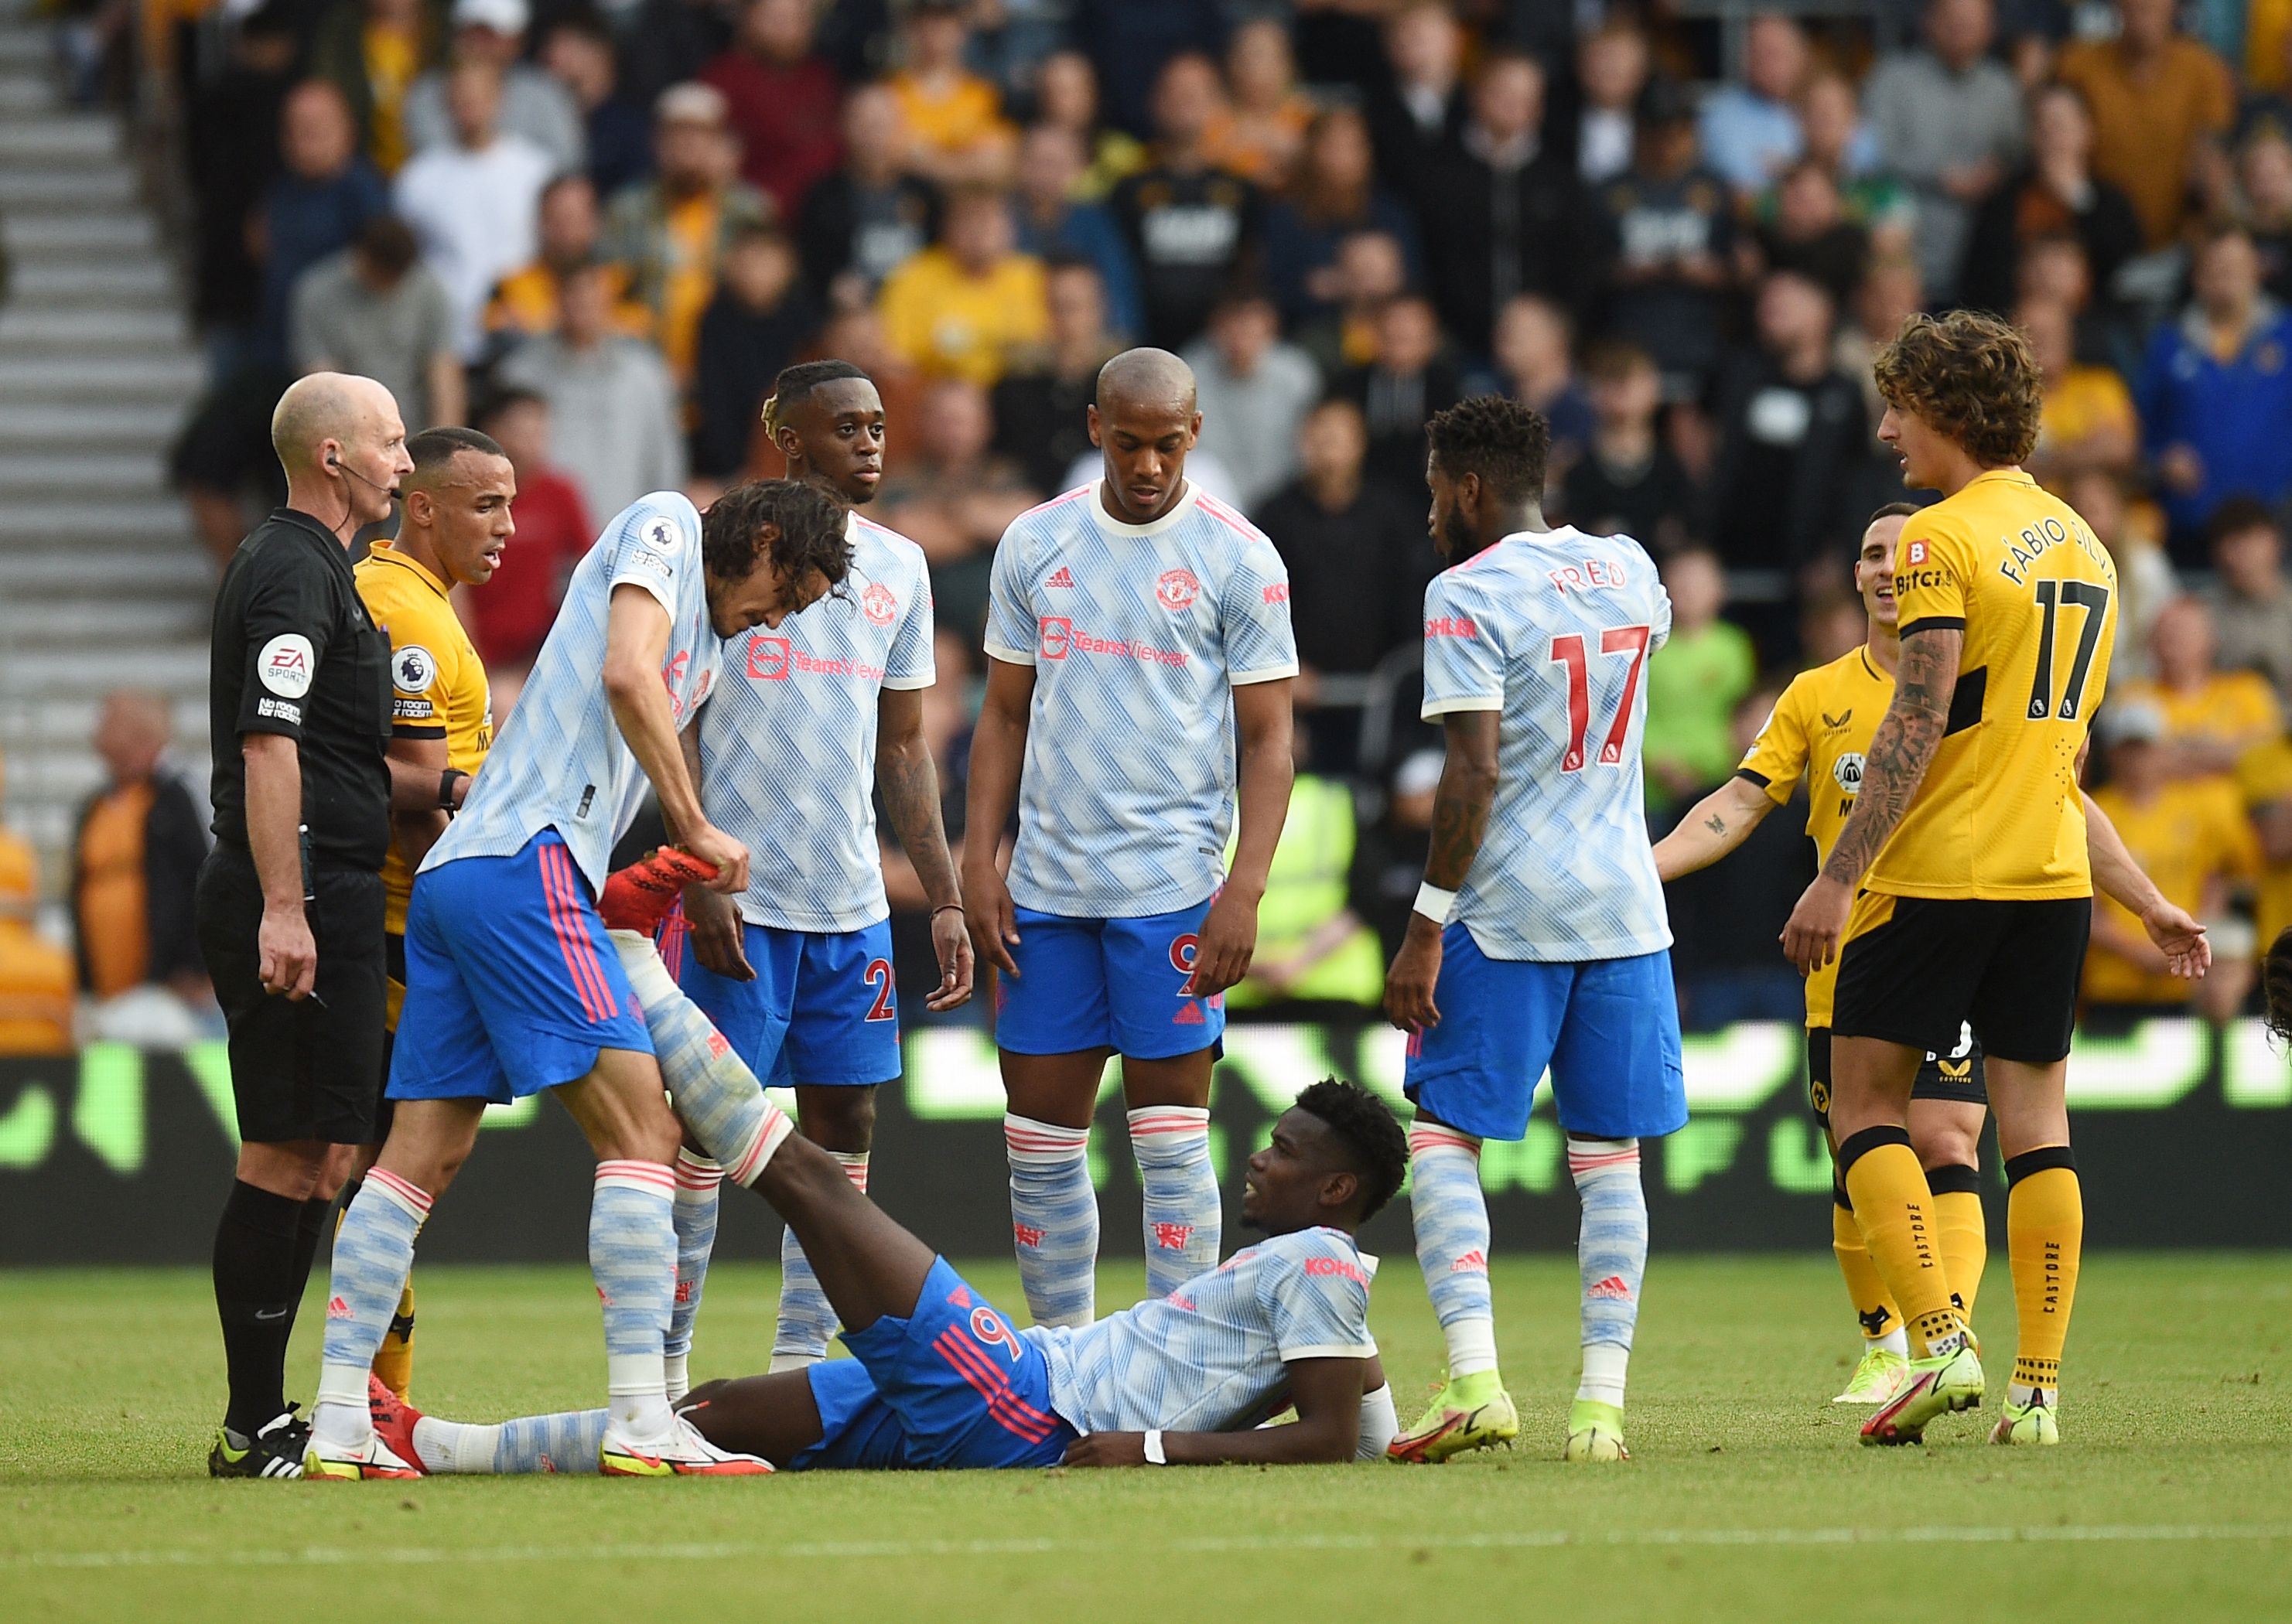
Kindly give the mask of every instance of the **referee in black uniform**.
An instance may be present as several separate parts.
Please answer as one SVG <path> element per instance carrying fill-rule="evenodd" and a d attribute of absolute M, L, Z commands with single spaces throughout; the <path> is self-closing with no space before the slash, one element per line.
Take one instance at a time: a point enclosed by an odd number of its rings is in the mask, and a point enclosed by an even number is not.
<path fill-rule="evenodd" d="M 200 872 L 197 894 L 198 937 L 225 1017 L 241 1152 L 214 1244 L 214 1283 L 228 1363 L 229 1406 L 208 1463 L 215 1476 L 299 1476 L 308 1427 L 288 1411 L 282 1388 L 286 1348 L 327 1214 L 359 1146 L 374 1138 L 384 1012 L 383 891 L 379 873 L 390 843 L 392 772 L 384 756 L 391 725 L 389 639 L 364 612 L 348 553 L 354 535 L 390 514 L 399 478 L 413 469 L 399 411 L 388 390 L 368 378 L 319 373 L 292 384 L 274 411 L 271 438 L 288 480 L 287 501 L 241 543 L 224 572 L 214 612 L 210 687 L 214 847 Z M 435 776 L 412 795 L 437 799 Z"/>

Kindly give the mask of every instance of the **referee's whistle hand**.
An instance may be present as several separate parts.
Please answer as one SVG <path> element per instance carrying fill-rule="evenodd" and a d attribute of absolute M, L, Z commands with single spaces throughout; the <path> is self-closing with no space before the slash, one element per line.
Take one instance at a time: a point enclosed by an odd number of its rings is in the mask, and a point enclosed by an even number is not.
<path fill-rule="evenodd" d="M 258 937 L 259 975 L 266 992 L 298 1001 L 311 995 L 314 986 L 318 956 L 315 940 L 301 906 L 288 907 L 265 905 Z"/>

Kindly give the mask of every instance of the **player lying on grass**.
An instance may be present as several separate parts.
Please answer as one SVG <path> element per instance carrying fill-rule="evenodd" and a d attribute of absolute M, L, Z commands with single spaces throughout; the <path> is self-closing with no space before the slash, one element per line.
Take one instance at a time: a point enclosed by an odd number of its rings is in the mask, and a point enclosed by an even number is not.
<path fill-rule="evenodd" d="M 1373 1261 L 1358 1251 L 1353 1232 L 1396 1192 L 1407 1170 L 1407 1140 L 1388 1108 L 1367 1089 L 1332 1078 L 1306 1088 L 1248 1163 L 1243 1218 L 1269 1237 L 1169 1293 L 1078 1328 L 1017 1329 L 943 1259 L 856 1189 L 833 1154 L 794 1134 L 775 1109 L 753 1185 L 795 1231 L 841 1323 L 852 1359 L 702 1385 L 679 1411 L 722 1456 L 798 1470 L 1336 1462 L 1381 1458 L 1396 1429 L 1395 1412 L 1365 1317 Z M 372 1385 L 374 1424 L 397 1456 L 434 1474 L 593 1472 L 609 1415 L 600 1409 L 482 1424 L 444 1421 L 408 1409 L 377 1381 Z M 648 941 L 617 933 L 673 1089 L 684 1099 L 758 1087 L 730 1049 L 710 1055 L 711 1027 L 666 977 Z M 736 1144 L 712 1144 L 729 1168 L 739 1166 Z M 1295 1425 L 1258 1425 L 1291 1403 Z"/>

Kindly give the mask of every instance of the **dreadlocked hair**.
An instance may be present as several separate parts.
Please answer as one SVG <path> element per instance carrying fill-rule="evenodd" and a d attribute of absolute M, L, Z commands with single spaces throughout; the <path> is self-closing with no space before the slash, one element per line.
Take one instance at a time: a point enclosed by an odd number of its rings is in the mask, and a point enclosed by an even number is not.
<path fill-rule="evenodd" d="M 2280 1041 L 2292 1045 L 2292 926 L 2281 931 L 2263 957 L 2262 974 L 2268 1028 Z"/>
<path fill-rule="evenodd" d="M 1296 1097 L 1295 1105 L 1324 1123 L 1348 1150 L 1364 1196 L 1363 1220 L 1373 1216 L 1385 1205 L 1402 1185 L 1409 1167 L 1406 1134 L 1384 1100 L 1356 1083 L 1331 1077 L 1310 1085 Z"/>
<path fill-rule="evenodd" d="M 795 364 L 782 370 L 775 379 L 771 396 L 763 403 L 762 416 L 768 436 L 775 436 L 787 414 L 821 384 L 845 379 L 868 380 L 865 370 L 850 362 L 835 358 Z"/>
<path fill-rule="evenodd" d="M 1427 424 L 1427 436 L 1434 460 L 1450 480 L 1474 472 L 1500 501 L 1511 504 L 1542 497 L 1550 435 L 1548 422 L 1537 411 L 1504 396 L 1488 395 L 1470 398 L 1434 415 Z"/>
<path fill-rule="evenodd" d="M 707 573 L 727 582 L 744 580 L 768 561 L 791 582 L 817 568 L 833 589 L 845 581 L 853 554 L 846 532 L 844 510 L 819 490 L 789 479 L 768 479 L 738 485 L 722 494 L 702 516 L 703 557 Z"/>
<path fill-rule="evenodd" d="M 2024 462 L 2037 445 L 2042 401 L 2040 370 L 2022 331 L 1993 316 L 1961 309 L 1938 318 L 1917 313 L 1906 318 L 1898 334 L 1876 358 L 1873 377 L 1886 404 L 1914 414 L 1985 467 L 2006 467 Z"/>

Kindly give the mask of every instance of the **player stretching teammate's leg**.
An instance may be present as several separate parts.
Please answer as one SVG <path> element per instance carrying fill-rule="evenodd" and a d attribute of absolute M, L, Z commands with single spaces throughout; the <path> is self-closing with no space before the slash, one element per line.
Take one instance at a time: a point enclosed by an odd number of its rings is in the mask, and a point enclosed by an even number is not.
<path fill-rule="evenodd" d="M 796 1091 L 799 1131 L 830 1152 L 861 1191 L 867 1190 L 876 1086 L 900 1075 L 900 1056 L 886 897 L 873 805 L 876 795 L 929 899 L 942 982 L 927 1006 L 939 1012 L 968 1001 L 972 957 L 941 819 L 936 772 L 922 733 L 922 691 L 933 682 L 932 598 L 925 560 L 916 543 L 849 511 L 872 501 L 883 474 L 884 413 L 876 387 L 856 366 L 829 359 L 791 367 L 779 375 L 764 416 L 792 477 L 843 507 L 852 554 L 848 591 L 794 621 L 728 643 L 718 691 L 686 737 L 706 817 L 749 848 L 748 887 L 733 898 L 692 885 L 661 944 L 672 973 L 756 1075 Z M 668 1347 L 670 1395 L 681 1396 L 716 1218 L 721 1170 L 688 1147 L 677 1164 L 678 1281 Z M 795 1368 L 824 1358 L 836 1323 L 792 1228 L 782 1238 L 783 1278 L 772 1368 Z"/>
<path fill-rule="evenodd" d="M 1160 1296 L 1218 1259 L 1222 1210 L 1207 1138 L 1211 1069 L 1224 1022 L 1223 994 L 1248 971 L 1257 912 L 1291 789 L 1291 685 L 1297 670 L 1283 561 L 1262 534 L 1182 478 L 1200 423 L 1191 372 L 1170 353 L 1142 348 L 1114 357 L 1101 372 L 1087 423 L 1104 461 L 1102 478 L 1020 516 L 1002 537 L 993 565 L 986 705 L 973 736 L 963 888 L 978 956 L 1002 970 L 997 1017 L 1016 1251 L 1028 1303 L 1038 1323 L 1081 1327 L 1092 1322 L 1099 1217 L 1085 1161 L 1088 1133 L 1107 1056 L 1118 1052 L 1142 1191 L 1149 1292 Z M 1006 826 L 1015 806 L 1020 822 L 1006 885 L 990 832 Z M 1231 875 L 1220 870 L 1234 815 L 1239 754 L 1239 832 Z"/>
<path fill-rule="evenodd" d="M 1539 510 L 1549 429 L 1527 407 L 1494 397 L 1471 399 L 1432 420 L 1427 471 L 1434 543 L 1454 564 L 1426 590 L 1424 717 L 1442 720 L 1448 739 L 1425 880 L 1385 987 L 1386 1015 L 1411 1035 L 1404 1084 L 1418 1112 L 1410 1133 L 1418 1255 L 1449 1347 L 1448 1384 L 1421 1419 L 1392 1444 L 1393 1459 L 1435 1462 L 1517 1435 L 1517 1412 L 1498 1376 L 1488 1271 L 1489 1223 L 1477 1169 L 1481 1139 L 1524 1136 L 1536 1081 L 1548 1065 L 1582 1210 L 1579 1256 L 1583 1367 L 1563 1456 L 1570 1460 L 1622 1460 L 1625 1381 L 1649 1244 L 1638 1139 L 1673 1132 L 1687 1120 L 1667 922 L 1642 814 L 1643 663 L 1668 636 L 1670 605 L 1652 562 L 1635 542 L 1546 528 Z"/>
<path fill-rule="evenodd" d="M 1840 957 L 1834 1026 L 1832 1120 L 1840 1170 L 1873 1262 L 1907 1320 L 1911 1379 L 1861 1429 L 1865 1443 L 1915 1443 L 1936 1417 L 1981 1403 L 1986 1376 L 1937 1243 L 1938 1208 L 1905 1123 L 1922 1051 L 1947 1051 L 1964 1019 L 1982 1045 L 2009 1186 L 2008 1231 L 2019 1330 L 2016 1361 L 1997 1443 L 2057 1442 L 2058 1372 L 2080 1258 L 2083 1202 L 2069 1141 L 2064 1079 L 2094 880 L 2074 769 L 2105 687 L 2117 611 L 2117 568 L 2082 520 L 2019 468 L 2038 438 L 2040 378 L 2023 336 L 1991 317 L 1910 318 L 1875 365 L 1886 411 L 1878 433 L 1901 454 L 1905 485 L 1945 493 L 1904 526 L 1895 567 L 1901 655 L 1894 694 L 1868 752 L 1856 806 L 1783 933 L 1786 953 L 1807 972 Z M 2202 937 L 2153 920 L 2149 928 L 2169 954 L 2193 955 Z"/>
<path fill-rule="evenodd" d="M 591 1262 L 604 1308 L 610 1419 L 601 1465 L 608 1472 L 648 1475 L 763 1469 L 714 1450 L 674 1417 L 666 1402 L 665 1357 L 675 1257 L 670 1164 L 679 1138 L 645 1025 L 592 904 L 610 847 L 650 778 L 671 826 L 730 889 L 746 883 L 747 848 L 705 820 L 677 744 L 677 727 L 714 685 L 721 638 L 795 614 L 843 577 L 850 559 L 838 511 L 815 493 L 785 481 L 735 488 L 702 515 L 673 493 L 641 499 L 616 519 L 578 568 L 529 684 L 461 815 L 431 850 L 417 875 L 408 919 L 407 992 L 389 1092 L 398 1107 L 390 1134 L 336 1240 L 323 1367 L 304 1475 L 351 1479 L 409 1473 L 370 1427 L 367 1374 L 409 1269 L 420 1225 L 474 1144 L 484 1105 L 553 1089 L 600 1157 L 589 1233 Z"/>
<path fill-rule="evenodd" d="M 1084 1328 L 1017 1329 L 944 1261 L 853 1188 L 832 1157 L 800 1137 L 663 968 L 642 931 L 617 930 L 613 937 L 660 1049 L 663 1073 L 689 1123 L 738 1180 L 751 1185 L 796 1229 L 838 1315 L 854 1358 L 702 1387 L 683 1414 L 712 1447 L 798 1470 L 1346 1461 L 1378 1458 L 1394 1429 L 1391 1399 L 1366 1323 L 1371 1261 L 1359 1253 L 1352 1234 L 1400 1185 L 1407 1151 L 1392 1113 L 1367 1090 L 1330 1079 L 1305 1089 L 1250 1162 L 1242 1212 L 1267 1237 L 1166 1298 L 1153 1298 Z M 440 1474 L 581 1470 L 599 1454 L 609 1419 L 605 1411 L 531 1417 L 496 1425 L 457 1424 L 413 1413 L 375 1383 L 374 1416 L 399 1457 Z M 1257 1425 L 1286 1403 L 1298 1411 L 1294 1426 Z"/>

